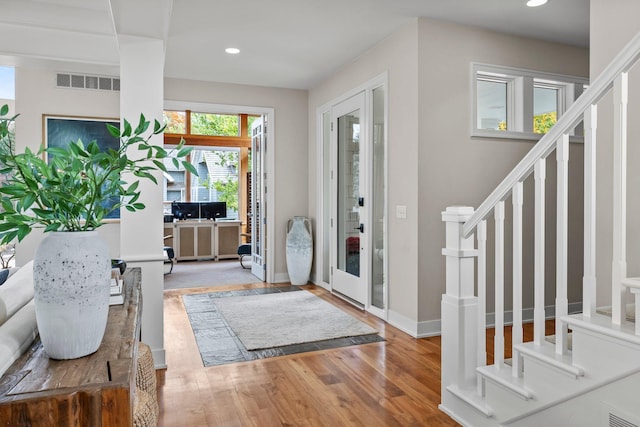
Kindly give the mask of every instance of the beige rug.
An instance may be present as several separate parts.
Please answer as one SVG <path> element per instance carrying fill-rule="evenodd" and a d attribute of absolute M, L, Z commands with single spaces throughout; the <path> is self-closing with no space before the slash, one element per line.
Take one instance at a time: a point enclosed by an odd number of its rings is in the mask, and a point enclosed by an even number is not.
<path fill-rule="evenodd" d="M 348 337 L 372 334 L 377 334 L 376 330 L 338 308 L 307 291 L 302 290 L 295 292 L 288 292 L 215 299 L 214 303 L 229 325 L 248 350 L 262 349 Z"/>

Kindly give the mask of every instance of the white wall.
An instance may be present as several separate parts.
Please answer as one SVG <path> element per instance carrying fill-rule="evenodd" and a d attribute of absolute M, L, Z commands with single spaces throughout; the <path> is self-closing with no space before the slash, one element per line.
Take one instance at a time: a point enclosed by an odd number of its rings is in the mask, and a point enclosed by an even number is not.
<path fill-rule="evenodd" d="M 447 206 L 462 205 L 477 207 L 532 147 L 535 142 L 470 137 L 472 96 L 471 63 L 476 62 L 584 77 L 589 75 L 589 57 L 586 49 L 523 38 L 477 28 L 423 18 L 419 26 L 419 160 L 419 264 L 420 321 L 440 318 L 440 295 L 444 293 L 445 271 L 441 250 L 444 246 L 444 227 L 440 214 Z M 570 234 L 571 248 L 569 256 L 570 268 L 570 301 L 581 301 L 582 251 L 581 243 L 582 223 L 582 185 L 580 181 L 582 173 L 582 145 L 570 144 Z M 530 219 L 530 226 L 525 231 L 525 283 L 532 283 L 533 223 L 531 198 L 533 186 L 529 182 L 525 187 L 525 219 Z M 553 304 L 555 273 L 552 265 L 555 261 L 555 223 L 547 221 L 547 305 Z M 555 205 L 555 153 L 547 161 L 547 197 L 549 210 Z M 509 248 L 511 199 L 504 206 L 507 213 L 506 232 L 507 252 Z M 509 309 L 511 274 L 508 269 L 505 274 L 507 297 L 505 305 Z M 532 307 L 532 292 L 524 292 L 524 307 Z M 492 262 L 488 262 L 490 276 L 487 283 L 492 283 Z M 493 234 L 491 214 L 489 225 L 489 237 Z M 490 292 L 488 299 L 490 308 L 493 296 Z M 488 254 L 494 249 L 489 245 Z"/>
<path fill-rule="evenodd" d="M 275 265 L 276 278 L 286 278 L 286 264 L 284 255 L 286 222 L 291 217 L 298 215 L 309 216 L 306 202 L 308 198 L 307 189 L 307 91 L 212 83 L 171 79 L 165 79 L 165 99 L 169 100 L 246 106 L 271 107 L 275 108 L 275 143 L 274 147 L 276 160 L 275 181 Z M 16 111 L 20 113 L 16 128 L 18 149 L 28 146 L 36 150 L 43 141 L 42 114 L 119 118 L 119 92 L 112 92 L 56 88 L 55 83 L 55 70 L 43 68 L 33 68 L 17 67 L 16 72 Z M 36 230 L 19 245 L 17 262 L 20 266 L 32 258 L 42 234 Z M 98 230 L 108 241 L 114 258 L 119 255 L 119 223 L 105 225 Z M 90 72 L 96 74 L 93 66 Z M 128 120 L 136 121 L 137 117 Z"/>
<path fill-rule="evenodd" d="M 385 71 L 389 74 L 389 121 L 388 125 L 389 163 L 389 263 L 390 321 L 417 335 L 439 332 L 440 304 L 445 282 L 444 259 L 441 254 L 444 243 L 444 228 L 440 214 L 447 206 L 463 204 L 476 207 L 534 144 L 531 142 L 470 138 L 471 84 L 471 61 L 586 77 L 588 73 L 588 50 L 517 37 L 471 27 L 422 18 L 411 23 L 309 92 L 309 104 L 310 178 L 310 212 L 316 212 L 316 108 Z M 575 182 L 582 172 L 581 163 L 582 147 L 572 145 L 571 180 Z M 580 250 L 571 253 L 571 277 L 579 277 L 581 268 Z M 395 219 L 395 205 L 407 205 L 407 220 Z M 581 206 L 580 188 L 572 192 L 571 205 Z M 572 235 L 581 231 L 581 218 L 572 222 Z M 555 165 L 549 164 L 549 187 L 553 186 Z M 549 287 L 553 287 L 554 271 L 549 269 Z M 572 288 L 572 300 L 579 298 L 579 292 Z M 551 187 L 547 193 L 551 200 L 555 191 Z M 554 232 L 552 223 L 548 225 L 551 236 Z"/>
<path fill-rule="evenodd" d="M 67 71 L 42 68 L 17 67 L 15 74 L 16 81 L 15 92 L 16 96 L 15 111 L 20 114 L 16 122 L 16 143 L 18 152 L 27 146 L 36 151 L 44 141 L 43 134 L 43 114 L 50 115 L 62 115 L 88 117 L 119 118 L 119 92 L 56 88 L 56 71 Z M 34 230 L 24 241 L 17 246 L 16 263 L 19 267 L 32 258 L 42 237 L 42 231 Z M 120 241 L 119 225 L 117 221 L 97 229 L 107 241 L 113 258 L 118 257 Z M 90 72 L 95 73 L 95 66 Z"/>
<path fill-rule="evenodd" d="M 288 219 L 294 216 L 309 216 L 307 201 L 308 197 L 307 132 L 307 92 L 300 90 L 270 88 L 173 79 L 167 78 L 165 82 L 165 100 L 176 101 L 260 107 L 275 108 L 275 142 L 266 149 L 275 149 L 275 171 L 268 171 L 270 178 L 274 176 L 275 190 L 275 228 L 274 232 L 275 264 L 275 281 L 286 280 L 287 276 L 285 253 L 285 229 Z"/>
<path fill-rule="evenodd" d="M 612 124 L 612 98 L 610 94 L 601 104 L 598 111 L 597 186 L 597 234 L 596 238 L 597 258 L 596 272 L 598 284 L 597 302 L 599 306 L 610 305 L 611 298 L 612 227 L 612 167 L 613 159 L 611 146 Z M 591 50 L 591 72 L 594 79 L 631 39 L 640 29 L 640 2 L 633 0 L 591 0 L 590 38 Z M 627 225 L 628 229 L 627 262 L 629 276 L 640 276 L 640 241 L 637 237 L 640 233 L 640 172 L 633 166 L 640 158 L 640 145 L 637 138 L 640 133 L 640 123 L 636 118 L 640 113 L 640 71 L 637 66 L 630 71 L 629 84 L 630 92 L 629 96 L 628 179 L 628 198 Z"/>
<path fill-rule="evenodd" d="M 417 246 L 418 206 L 415 196 L 418 192 L 417 179 L 419 166 L 415 154 L 418 148 L 417 121 L 419 120 L 417 91 L 413 82 L 417 82 L 417 19 L 360 57 L 309 92 L 309 210 L 315 222 L 319 220 L 316 206 L 317 188 L 320 171 L 317 171 L 316 113 L 318 108 L 386 71 L 389 79 L 388 94 L 388 171 L 389 181 L 388 204 L 391 212 L 395 212 L 395 205 L 407 205 L 407 219 L 397 219 L 393 216 L 388 216 L 389 321 L 414 333 L 418 311 L 416 299 L 418 278 L 417 273 Z"/>

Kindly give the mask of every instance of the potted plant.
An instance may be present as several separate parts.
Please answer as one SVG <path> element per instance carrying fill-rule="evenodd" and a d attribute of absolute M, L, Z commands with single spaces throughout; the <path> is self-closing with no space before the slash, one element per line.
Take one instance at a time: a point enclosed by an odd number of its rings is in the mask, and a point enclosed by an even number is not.
<path fill-rule="evenodd" d="M 44 228 L 45 236 L 38 248 L 34 260 L 34 294 L 37 321 L 42 343 L 48 355 L 56 359 L 70 359 L 93 353 L 99 347 L 106 326 L 111 278 L 111 262 L 107 245 L 95 230 L 103 224 L 107 215 L 114 210 L 123 208 L 133 212 L 146 208 L 140 201 L 139 180 L 144 179 L 158 184 L 153 172 L 157 170 L 167 171 L 164 162 L 171 154 L 162 147 L 151 144 L 149 138 L 163 132 L 164 128 L 156 120 L 152 131 L 149 123 L 142 114 L 135 128 L 125 119 L 120 128 L 107 124 L 109 133 L 120 140 L 120 148 L 101 152 L 95 140 L 86 145 L 80 140 L 70 142 L 67 148 L 54 147 L 40 148 L 36 153 L 28 148 L 16 154 L 12 124 L 17 116 L 7 117 L 9 107 L 5 104 L 0 110 L 0 173 L 6 176 L 0 187 L 0 243 L 7 243 L 25 238 L 35 226 Z M 197 173 L 192 165 L 184 159 L 190 151 L 182 140 L 172 161 L 177 168 L 181 165 L 192 173 Z M 131 148 L 138 148 L 140 156 L 131 156 Z M 123 173 L 133 177 L 127 181 L 123 180 Z"/>

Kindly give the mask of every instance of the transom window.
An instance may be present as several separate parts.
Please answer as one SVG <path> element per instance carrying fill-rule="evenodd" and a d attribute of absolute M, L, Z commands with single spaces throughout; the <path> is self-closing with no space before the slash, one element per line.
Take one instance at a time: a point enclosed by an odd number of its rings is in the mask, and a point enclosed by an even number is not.
<path fill-rule="evenodd" d="M 589 81 L 583 78 L 505 67 L 476 64 L 472 64 L 473 80 L 473 113 L 472 136 L 499 138 L 528 139 L 538 140 L 541 134 L 546 134 L 567 109 L 583 91 Z M 581 130 L 577 129 L 573 134 L 581 137 Z"/>

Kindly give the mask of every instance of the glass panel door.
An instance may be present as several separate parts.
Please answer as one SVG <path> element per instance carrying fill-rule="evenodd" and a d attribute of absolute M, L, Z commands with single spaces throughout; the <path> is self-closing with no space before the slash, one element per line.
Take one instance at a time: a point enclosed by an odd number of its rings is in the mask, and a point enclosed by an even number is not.
<path fill-rule="evenodd" d="M 385 281 L 386 275 L 385 261 L 386 239 L 385 231 L 386 221 L 385 213 L 386 209 L 385 197 L 386 191 L 385 182 L 385 168 L 386 164 L 385 147 L 385 93 L 383 87 L 378 87 L 372 90 L 373 108 L 372 152 L 371 203 L 372 218 L 371 235 L 372 246 L 371 263 L 371 305 L 384 310 L 386 297 Z"/>
<path fill-rule="evenodd" d="M 266 142 L 266 121 L 264 116 L 252 122 L 251 134 L 252 140 L 252 196 L 251 200 L 252 206 L 251 228 L 252 232 L 252 273 L 257 277 L 263 281 L 265 280 L 266 264 L 266 191 L 264 177 L 266 172 L 264 167 L 265 163 L 265 158 L 264 154 Z"/>
<path fill-rule="evenodd" d="M 332 125 L 333 123 L 334 173 L 334 233 L 334 253 L 332 289 L 359 303 L 364 305 L 367 297 L 368 261 L 368 227 L 365 195 L 366 191 L 365 130 L 361 123 L 361 116 L 364 109 L 364 92 L 334 107 Z"/>

